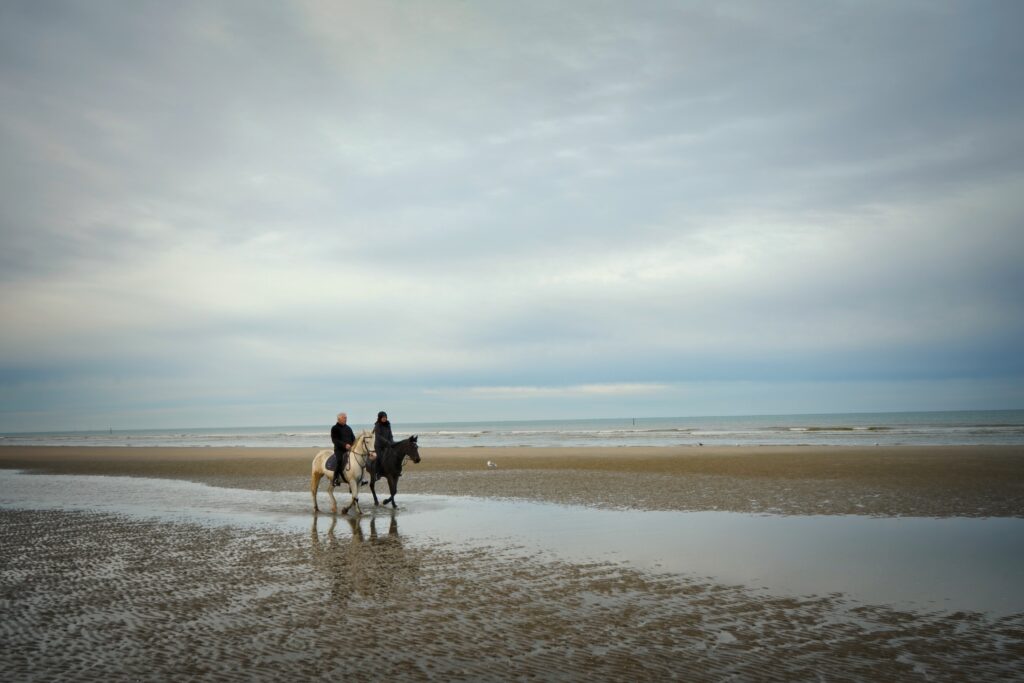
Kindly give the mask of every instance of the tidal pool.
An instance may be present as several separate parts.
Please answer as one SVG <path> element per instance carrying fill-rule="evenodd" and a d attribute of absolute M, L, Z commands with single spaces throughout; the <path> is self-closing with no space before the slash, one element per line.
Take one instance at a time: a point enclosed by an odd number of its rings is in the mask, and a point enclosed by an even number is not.
<path fill-rule="evenodd" d="M 365 514 L 357 523 L 365 529 L 374 521 L 395 516 L 404 543 L 517 550 L 546 559 L 576 563 L 613 563 L 650 572 L 683 575 L 781 596 L 841 595 L 850 601 L 928 611 L 980 611 L 996 616 L 1024 613 L 1024 518 L 891 518 L 848 516 L 781 516 L 718 512 L 672 512 L 613 510 L 509 500 L 402 494 L 398 511 L 374 507 L 368 491 L 359 498 Z M 324 534 L 334 516 L 329 513 L 312 514 L 308 491 L 278 492 L 222 488 L 175 480 L 96 476 L 51 476 L 0 470 L 0 507 L 7 509 L 99 512 L 174 523 L 197 523 L 206 526 L 265 527 L 308 534 L 312 528 Z M 337 533 L 351 533 L 349 524 L 339 524 Z M 329 509 L 326 495 L 320 494 L 321 509 Z"/>

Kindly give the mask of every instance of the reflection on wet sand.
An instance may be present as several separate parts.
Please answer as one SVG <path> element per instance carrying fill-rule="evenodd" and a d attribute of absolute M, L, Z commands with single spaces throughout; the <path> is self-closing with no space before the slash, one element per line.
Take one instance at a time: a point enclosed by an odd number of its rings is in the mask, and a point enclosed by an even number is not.
<path fill-rule="evenodd" d="M 801 598 L 771 596 L 713 582 L 640 572 L 609 563 L 548 561 L 508 547 L 432 546 L 403 539 L 396 516 L 304 520 L 303 528 L 283 530 L 208 526 L 83 512 L 0 510 L 0 670 L 8 681 L 194 680 L 242 681 L 374 678 L 405 680 L 805 680 L 1011 680 L 1024 666 L 1024 614 L 995 618 L 979 613 L 916 613 L 848 602 L 842 595 Z M 357 658 L 331 650 L 343 633 L 359 643 Z"/>
<path fill-rule="evenodd" d="M 407 680 L 611 679 L 670 680 L 1010 680 L 1024 667 L 1024 614 L 1017 610 L 899 608 L 892 601 L 865 600 L 844 590 L 788 595 L 731 582 L 722 570 L 753 555 L 762 573 L 771 554 L 801 557 L 801 546 L 828 557 L 797 582 L 802 586 L 831 571 L 866 572 L 860 553 L 878 565 L 883 583 L 922 582 L 925 548 L 942 548 L 955 537 L 957 554 L 990 561 L 958 564 L 965 576 L 939 594 L 966 593 L 986 565 L 1005 574 L 983 581 L 1007 606 L 1020 603 L 1017 520 L 897 520 L 791 518 L 596 510 L 494 500 L 409 496 L 400 512 L 377 510 L 362 517 L 309 516 L 303 493 L 232 490 L 174 481 L 94 477 L 39 477 L 2 472 L 0 481 L 0 670 L 5 680 L 293 680 L 367 677 Z M 353 634 L 363 645 L 388 648 L 384 657 L 349 659 L 331 649 L 341 634 Z M 903 546 L 918 561 L 903 578 L 881 561 Z M 636 561 L 646 546 L 651 561 L 686 555 L 683 572 L 658 564 L 646 569 Z M 715 575 L 685 570 L 697 555 L 708 557 Z M 984 604 L 975 590 L 966 605 Z M 800 576 L 787 562 L 782 576 Z"/>
<path fill-rule="evenodd" d="M 1024 612 L 1024 594 L 1018 589 L 1024 579 L 1024 520 L 1015 518 L 966 519 L 886 518 L 859 516 L 757 516 L 723 512 L 691 512 L 610 510 L 485 498 L 409 495 L 401 512 L 374 510 L 360 520 L 360 529 L 335 529 L 336 536 L 353 538 L 367 531 L 377 539 L 377 526 L 401 513 L 405 547 L 513 548 L 571 564 L 612 562 L 647 571 L 668 572 L 729 585 L 735 584 L 791 597 L 839 594 L 861 603 L 917 610 L 978 611 L 1001 616 Z M 269 527 L 307 535 L 312 522 L 300 493 L 228 489 L 180 481 L 111 477 L 56 476 L 47 478 L 47 487 L 39 488 L 40 477 L 0 470 L 0 507 L 95 512 L 207 526 Z M 409 553 L 402 550 L 394 559 L 396 567 L 405 566 Z M 321 530 L 331 525 L 326 517 L 319 521 Z"/>
<path fill-rule="evenodd" d="M 388 515 L 387 532 L 383 536 L 377 532 L 378 517 L 372 514 L 368 521 L 368 538 L 363 529 L 363 518 L 340 516 L 348 532 L 348 538 L 339 538 L 336 532 L 340 517 L 332 515 L 325 533 L 321 535 L 319 530 L 320 516 L 313 514 L 310 532 L 312 566 L 330 580 L 330 600 L 333 605 L 346 606 L 356 598 L 376 600 L 399 591 L 408 591 L 415 580 L 418 567 L 414 555 L 406 553 L 399 533 L 397 515 L 393 511 Z"/>

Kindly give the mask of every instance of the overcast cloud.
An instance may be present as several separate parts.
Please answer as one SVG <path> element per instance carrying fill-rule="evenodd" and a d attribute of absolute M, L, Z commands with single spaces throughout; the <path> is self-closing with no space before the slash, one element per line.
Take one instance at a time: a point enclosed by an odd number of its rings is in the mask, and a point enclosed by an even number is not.
<path fill-rule="evenodd" d="M 0 3 L 0 430 L 316 424 L 345 408 L 361 424 L 386 407 L 396 420 L 638 416 L 1024 407 L 1024 40 L 1024 5 L 1017 2 L 564 2 L 31 2 Z"/>

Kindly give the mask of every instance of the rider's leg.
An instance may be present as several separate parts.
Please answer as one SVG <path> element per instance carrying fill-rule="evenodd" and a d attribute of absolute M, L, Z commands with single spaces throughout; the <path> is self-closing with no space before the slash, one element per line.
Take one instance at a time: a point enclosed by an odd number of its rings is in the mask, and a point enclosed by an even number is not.
<path fill-rule="evenodd" d="M 336 468 L 333 480 L 333 484 L 335 487 L 339 486 L 342 480 L 342 474 L 347 465 L 348 454 L 347 450 L 340 453 L 336 452 L 337 460 Z"/>

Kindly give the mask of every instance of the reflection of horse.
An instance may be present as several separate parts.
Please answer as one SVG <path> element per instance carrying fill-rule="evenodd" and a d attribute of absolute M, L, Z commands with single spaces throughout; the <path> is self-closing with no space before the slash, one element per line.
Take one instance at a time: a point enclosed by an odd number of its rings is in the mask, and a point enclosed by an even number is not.
<path fill-rule="evenodd" d="M 384 506 L 391 502 L 393 508 L 397 507 L 394 499 L 397 491 L 398 478 L 402 475 L 402 465 L 405 457 L 409 457 L 414 463 L 420 463 L 420 458 L 418 449 L 417 434 L 398 442 L 382 452 L 378 453 L 378 457 L 370 469 L 371 474 L 370 485 L 375 505 L 379 504 L 375 489 L 375 482 L 383 476 L 387 479 L 390 493 L 390 497 L 383 501 Z"/>
<path fill-rule="evenodd" d="M 346 604 L 355 594 L 359 584 L 366 584 L 367 580 L 364 576 L 362 556 L 364 537 L 358 518 L 344 516 L 351 529 L 351 538 L 349 544 L 341 543 L 335 533 L 338 517 L 332 517 L 326 536 L 326 548 L 321 541 L 318 532 L 318 516 L 314 514 L 311 529 L 311 536 L 314 564 L 330 581 L 331 601 Z"/>
<path fill-rule="evenodd" d="M 374 451 L 375 441 L 375 435 L 368 431 L 363 431 L 356 439 L 350 450 L 347 466 L 343 474 L 348 483 L 351 499 L 350 504 L 342 509 L 342 514 L 346 514 L 351 507 L 355 507 L 357 514 L 362 514 L 358 502 L 359 483 L 367 466 L 367 463 L 377 457 Z M 312 462 L 312 470 L 310 488 L 314 506 L 314 512 L 318 512 L 317 497 L 318 487 L 321 477 L 328 476 L 328 493 L 332 501 L 332 512 L 337 514 L 337 502 L 335 498 L 333 481 L 334 471 L 326 468 L 326 463 L 329 457 L 333 454 L 333 450 L 322 450 L 317 453 Z"/>
<path fill-rule="evenodd" d="M 318 516 L 313 516 L 310 533 L 313 564 L 318 574 L 329 579 L 331 601 L 346 604 L 354 597 L 361 596 L 374 601 L 393 600 L 404 600 L 415 585 L 418 566 L 416 555 L 405 550 L 399 535 L 396 517 L 391 513 L 386 534 L 378 534 L 376 515 L 369 515 L 369 535 L 364 535 L 361 518 L 347 516 L 342 518 L 349 523 L 351 534 L 346 544 L 344 536 L 335 536 L 335 530 L 338 518 L 332 517 L 325 539 L 321 539 L 318 528 Z"/>

